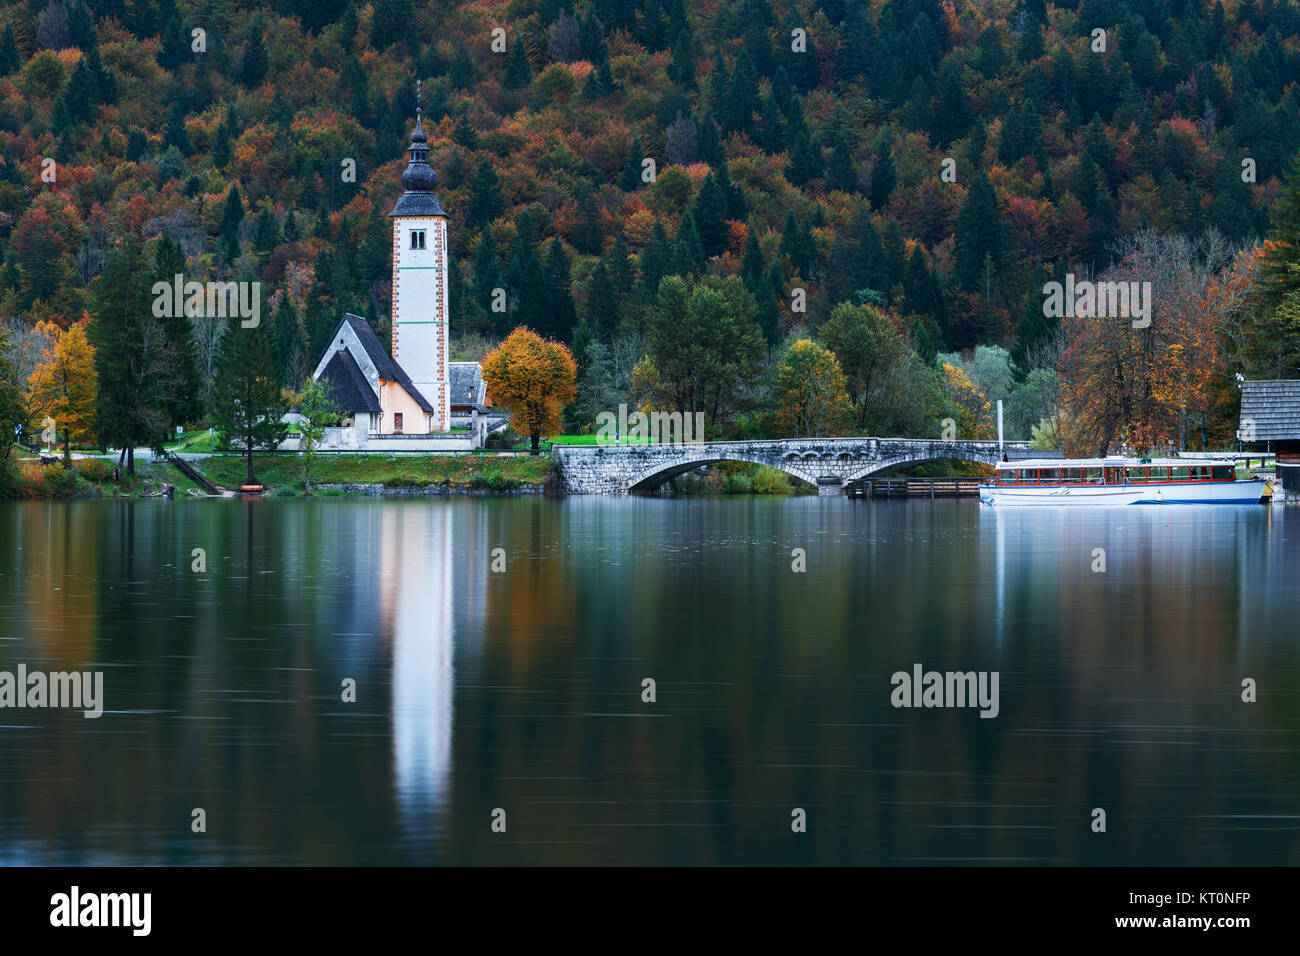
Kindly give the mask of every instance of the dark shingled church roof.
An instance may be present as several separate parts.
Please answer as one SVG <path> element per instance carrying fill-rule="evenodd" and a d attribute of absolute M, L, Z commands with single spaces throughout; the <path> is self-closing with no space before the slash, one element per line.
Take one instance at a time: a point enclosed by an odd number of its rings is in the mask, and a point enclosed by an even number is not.
<path fill-rule="evenodd" d="M 324 385 L 327 394 L 338 410 L 342 412 L 353 412 L 364 411 L 377 414 L 382 410 L 377 396 L 350 352 L 343 350 L 335 353 L 321 374 L 320 379 Z"/>
<path fill-rule="evenodd" d="M 344 316 L 343 324 L 349 325 L 357 336 L 371 361 L 375 366 L 381 379 L 397 382 L 424 411 L 432 413 L 436 410 L 414 385 L 408 375 L 381 345 L 368 323 L 364 318 L 349 313 Z"/>
<path fill-rule="evenodd" d="M 481 375 L 481 367 L 476 362 L 453 362 L 448 365 L 449 375 L 450 405 L 462 407 L 484 405 L 486 388 Z"/>
<path fill-rule="evenodd" d="M 1269 380 L 1265 381 L 1246 381 L 1241 383 L 1241 424 L 1244 429 L 1249 421 L 1254 423 L 1256 441 L 1300 440 L 1300 380 Z"/>

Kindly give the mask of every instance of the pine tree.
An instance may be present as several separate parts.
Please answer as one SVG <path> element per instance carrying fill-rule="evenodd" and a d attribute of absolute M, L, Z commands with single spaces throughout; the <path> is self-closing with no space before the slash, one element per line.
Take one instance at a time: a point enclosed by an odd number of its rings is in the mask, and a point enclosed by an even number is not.
<path fill-rule="evenodd" d="M 6 76 L 17 71 L 22 64 L 22 58 L 17 43 L 12 24 L 7 23 L 0 38 L 0 75 Z"/>
<path fill-rule="evenodd" d="M 813 178 L 812 163 L 810 156 L 811 148 L 810 140 L 806 132 L 801 131 L 792 144 L 789 157 L 789 162 L 784 170 L 786 179 L 794 186 L 801 187 L 805 185 Z"/>
<path fill-rule="evenodd" d="M 476 301 L 488 315 L 496 315 L 492 311 L 493 301 L 497 289 L 504 289 L 505 283 L 503 278 L 491 226 L 484 226 L 474 258 L 474 292 Z"/>
<path fill-rule="evenodd" d="M 579 199 L 579 222 L 571 237 L 572 244 L 581 253 L 587 255 L 598 255 L 602 252 L 604 231 L 601 224 L 598 204 L 594 193 L 588 192 Z"/>
<path fill-rule="evenodd" d="M 164 29 L 162 37 L 162 42 L 157 57 L 158 64 L 165 70 L 174 70 L 188 59 L 190 54 L 190 42 L 179 17 L 173 17 Z"/>
<path fill-rule="evenodd" d="M 635 272 L 627 246 L 622 237 L 618 235 L 603 258 L 616 294 L 621 301 L 632 294 L 635 283 Z"/>
<path fill-rule="evenodd" d="M 626 192 L 635 192 L 642 184 L 642 165 L 644 158 L 641 142 L 638 137 L 633 137 L 628 154 L 618 180 L 619 188 Z"/>
<path fill-rule="evenodd" d="M 842 39 L 837 66 L 839 77 L 849 83 L 867 76 L 871 65 L 871 55 L 875 46 L 873 32 L 869 19 L 868 5 L 864 3 L 849 3 L 841 33 Z"/>
<path fill-rule="evenodd" d="M 70 77 L 64 93 L 71 118 L 77 122 L 88 122 L 94 117 L 97 94 L 95 79 L 84 58 L 79 60 Z"/>
<path fill-rule="evenodd" d="M 671 271 L 672 252 L 668 237 L 661 220 L 656 219 L 650 238 L 643 247 L 639 260 L 641 291 L 640 296 L 643 301 L 649 301 L 657 294 L 660 280 Z"/>
<path fill-rule="evenodd" d="M 754 117 L 759 107 L 758 97 L 759 83 L 758 72 L 747 48 L 742 46 L 736 60 L 735 68 L 725 96 L 724 114 L 728 129 L 752 133 L 754 126 Z"/>
<path fill-rule="evenodd" d="M 1271 209 L 1271 230 L 1268 237 L 1270 241 L 1261 258 L 1262 284 L 1267 300 L 1274 307 L 1288 297 L 1300 293 L 1300 155 L 1297 155 L 1281 192 Z"/>
<path fill-rule="evenodd" d="M 837 132 L 827 173 L 827 189 L 836 190 L 854 194 L 861 188 L 858 175 L 846 137 L 842 130 Z"/>
<path fill-rule="evenodd" d="M 715 176 L 711 171 L 702 184 L 693 206 L 693 217 L 705 258 L 709 258 L 719 255 L 726 250 L 729 238 L 729 231 L 725 217 L 725 199 Z"/>
<path fill-rule="evenodd" d="M 350 3 L 340 21 L 340 29 L 339 36 L 344 52 L 353 53 L 357 48 L 357 41 L 360 28 L 359 16 L 355 3 Z"/>
<path fill-rule="evenodd" d="M 232 185 L 225 204 L 219 230 L 219 236 L 222 254 L 225 262 L 231 262 L 238 257 L 240 251 L 238 233 L 244 218 L 244 208 L 237 186 Z"/>
<path fill-rule="evenodd" d="M 175 309 L 173 314 L 161 319 L 169 360 L 172 364 L 176 387 L 163 396 L 163 404 L 169 431 L 198 418 L 203 411 L 200 396 L 201 379 L 198 369 L 198 354 L 191 321 L 181 309 Z M 185 267 L 184 253 L 177 242 L 164 234 L 159 240 L 154 252 L 153 281 L 173 284 L 176 275 L 183 275 Z"/>
<path fill-rule="evenodd" d="M 504 209 L 500 183 L 495 170 L 490 161 L 486 158 L 480 161 L 471 184 L 467 213 L 467 224 L 472 227 L 486 225 L 500 216 Z"/>
<path fill-rule="evenodd" d="M 157 445 L 167 422 L 164 398 L 175 385 L 161 335 L 154 334 L 151 286 L 148 269 L 138 240 L 129 235 L 111 252 L 94 288 L 94 318 L 88 334 L 95 351 L 95 367 L 99 385 L 95 406 L 95 433 L 106 446 L 125 449 L 128 474 L 134 474 L 134 448 L 144 445 Z"/>
<path fill-rule="evenodd" d="M 769 347 L 776 344 L 779 333 L 779 303 L 758 239 L 756 222 L 748 230 L 740 274 L 742 281 L 759 306 L 756 318 Z"/>
<path fill-rule="evenodd" d="M 938 106 L 935 112 L 934 128 L 936 143 L 942 147 L 965 136 L 971 121 L 965 83 L 962 76 L 962 70 L 955 60 L 950 59 L 945 65 L 940 77 Z"/>
<path fill-rule="evenodd" d="M 905 245 L 901 229 L 896 219 L 891 217 L 886 220 L 881 239 L 881 248 L 880 263 L 878 272 L 879 290 L 892 295 L 895 286 L 902 281 L 905 264 Z"/>
<path fill-rule="evenodd" d="M 982 291 L 984 287 L 986 259 L 990 259 L 995 269 L 1000 269 L 1002 259 L 1004 231 L 997 196 L 986 174 L 981 171 L 974 179 L 957 217 L 954 277 L 961 289 L 972 292 Z"/>
<path fill-rule="evenodd" d="M 536 248 L 536 233 L 531 215 L 526 211 L 517 218 L 518 230 L 507 272 L 507 279 L 513 312 L 512 324 L 524 326 L 535 331 L 543 329 L 547 323 L 547 311 L 544 270 Z"/>
<path fill-rule="evenodd" d="M 502 82 L 506 89 L 517 90 L 528 86 L 532 81 L 533 76 L 531 64 L 529 60 L 525 42 L 521 37 L 516 36 L 511 40 Z"/>
<path fill-rule="evenodd" d="M 273 319 L 276 337 L 280 380 L 292 387 L 299 384 L 295 379 L 302 371 L 302 365 L 305 355 L 298 313 L 289 294 L 281 294 Z"/>
<path fill-rule="evenodd" d="M 230 160 L 233 141 L 237 134 L 237 130 L 234 117 L 233 106 L 227 108 L 224 120 L 218 127 L 213 143 L 212 154 L 214 164 L 219 168 L 225 167 Z"/>
<path fill-rule="evenodd" d="M 252 246 L 258 253 L 266 254 L 272 251 L 281 241 L 280 231 L 278 221 L 273 209 L 269 206 L 263 206 L 254 223 L 252 238 Z M 387 243 L 385 243 L 385 252 L 387 252 Z"/>
<path fill-rule="evenodd" d="M 571 287 L 570 263 L 559 238 L 554 238 L 549 245 L 545 262 L 545 289 L 547 300 L 546 305 L 549 312 L 548 337 L 567 344 L 572 340 L 576 323 L 576 314 Z"/>
<path fill-rule="evenodd" d="M 583 313 L 583 322 L 597 339 L 604 341 L 609 338 L 616 324 L 619 304 L 619 299 L 603 259 L 598 261 L 593 268 L 588 282 L 586 300 Z"/>
<path fill-rule="evenodd" d="M 688 30 L 683 30 L 677 37 L 672 50 L 668 71 L 670 78 L 690 91 L 697 87 L 696 69 L 696 60 L 693 47 L 693 34 Z"/>
<path fill-rule="evenodd" d="M 413 0 L 377 0 L 372 16 L 370 34 L 370 42 L 375 50 L 381 51 L 401 40 L 407 35 L 414 12 Z"/>
<path fill-rule="evenodd" d="M 262 37 L 265 29 L 265 22 L 259 13 L 250 22 L 241 64 L 240 77 L 242 83 L 251 89 L 259 87 L 265 77 L 268 65 L 267 55 Z"/>
<path fill-rule="evenodd" d="M 726 161 L 719 128 L 711 113 L 706 113 L 702 120 L 697 125 L 697 148 L 700 159 L 716 169 Z"/>
<path fill-rule="evenodd" d="M 887 137 L 882 137 L 877 145 L 868 188 L 868 199 L 873 210 L 880 210 L 886 205 L 896 185 L 896 173 L 890 150 L 890 143 Z"/>
<path fill-rule="evenodd" d="M 941 290 L 928 264 L 919 242 L 908 257 L 903 277 L 904 297 L 904 311 L 909 314 L 927 316 L 938 320 L 943 314 Z"/>
<path fill-rule="evenodd" d="M 699 235 L 691 212 L 688 208 L 683 214 L 674 244 L 674 258 L 677 271 L 685 275 L 705 272 L 706 261 Z"/>
<path fill-rule="evenodd" d="M 113 72 L 104 67 L 101 61 L 98 46 L 92 46 L 87 53 L 86 62 L 94 81 L 95 99 L 96 104 L 111 105 L 115 104 L 118 98 L 118 92 L 116 76 Z"/>
<path fill-rule="evenodd" d="M 804 233 L 793 210 L 787 213 L 778 252 L 790 261 L 792 268 L 801 275 L 807 277 L 811 256 L 811 250 L 804 245 Z"/>
<path fill-rule="evenodd" d="M 183 155 L 187 155 L 192 151 L 185 126 L 185 110 L 180 101 L 175 101 L 170 111 L 166 135 L 164 141 L 167 145 L 176 147 Z"/>
<path fill-rule="evenodd" d="M 273 451 L 286 436 L 286 426 L 282 420 L 288 409 L 282 386 L 275 325 L 270 321 L 251 328 L 244 328 L 240 319 L 231 319 L 222 339 L 213 399 L 213 417 L 215 425 L 233 445 L 242 449 L 246 459 L 246 484 L 256 484 L 253 466 L 253 453 L 258 450 Z"/>

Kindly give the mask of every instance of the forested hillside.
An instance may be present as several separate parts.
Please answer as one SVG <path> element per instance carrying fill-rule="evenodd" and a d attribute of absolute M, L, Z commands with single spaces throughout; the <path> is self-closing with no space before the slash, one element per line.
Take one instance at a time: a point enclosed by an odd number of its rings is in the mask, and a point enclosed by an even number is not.
<path fill-rule="evenodd" d="M 1293 2 L 938 0 L 576 0 L 498 2 L 149 0 L 40 2 L 0 3 L 0 315 L 16 335 L 19 372 L 40 353 L 37 322 L 64 328 L 97 311 L 97 295 L 128 295 L 105 268 L 121 249 L 124 273 L 261 280 L 286 385 L 299 384 L 345 310 L 368 317 L 384 340 L 388 329 L 390 221 L 417 103 L 416 80 L 442 201 L 451 214 L 453 343 L 470 350 L 523 324 L 573 346 L 583 377 L 569 421 L 581 428 L 601 409 L 672 392 L 670 361 L 681 352 L 663 325 L 676 296 L 683 311 L 712 288 L 758 325 L 761 344 L 738 334 L 733 367 L 710 369 L 729 384 L 709 410 L 741 429 L 779 421 L 763 403 L 792 329 L 835 352 L 854 408 L 849 427 L 881 433 L 922 432 L 955 406 L 968 432 L 986 430 L 988 400 L 1019 391 L 1018 435 L 1054 415 L 1057 366 L 1071 368 L 1070 336 L 1043 309 L 1043 284 L 1068 272 L 1084 278 L 1158 255 L 1175 233 L 1212 243 L 1189 256 L 1206 277 L 1244 265 L 1233 253 L 1268 236 L 1300 137 L 1300 4 Z M 1273 341 L 1216 358 L 1196 396 L 1166 395 L 1182 436 L 1230 433 L 1229 372 L 1272 373 L 1292 360 L 1291 345 Z M 220 328 L 192 330 L 198 392 L 169 418 L 197 420 L 211 392 Z M 1078 442 L 1171 437 L 1168 427 L 1089 419 L 1072 416 Z M 1005 348 L 1014 361 L 981 378 L 979 345 Z"/>

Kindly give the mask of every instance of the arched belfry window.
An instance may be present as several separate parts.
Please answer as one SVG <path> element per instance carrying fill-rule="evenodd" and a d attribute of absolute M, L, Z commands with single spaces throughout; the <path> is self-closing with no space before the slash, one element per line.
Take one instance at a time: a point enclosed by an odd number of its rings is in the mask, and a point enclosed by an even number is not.
<path fill-rule="evenodd" d="M 426 247 L 426 230 L 414 230 L 411 232 L 410 247 L 413 250 L 424 250 Z"/>

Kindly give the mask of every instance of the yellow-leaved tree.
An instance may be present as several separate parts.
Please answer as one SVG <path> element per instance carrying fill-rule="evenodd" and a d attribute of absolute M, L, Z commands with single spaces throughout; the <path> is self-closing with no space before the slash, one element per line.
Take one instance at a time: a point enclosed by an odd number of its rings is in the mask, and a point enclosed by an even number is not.
<path fill-rule="evenodd" d="M 538 450 L 541 435 L 557 434 L 562 428 L 561 411 L 575 397 L 577 367 L 569 348 L 560 343 L 544 339 L 532 330 L 521 326 L 516 328 L 483 362 L 483 375 L 493 402 L 512 412 L 511 428 L 517 433 L 529 435 L 533 453 Z"/>
<path fill-rule="evenodd" d="M 834 353 L 807 339 L 800 339 L 793 344 L 779 362 L 774 384 L 777 403 L 776 421 L 782 435 L 788 437 L 820 437 L 844 434 L 852 414 L 852 405 L 847 393 L 844 374 Z"/>
<path fill-rule="evenodd" d="M 51 338 L 52 345 L 43 351 L 41 360 L 29 378 L 28 402 L 32 419 L 38 423 L 53 419 L 55 433 L 62 440 L 65 461 L 70 460 L 72 442 L 87 442 L 94 438 L 95 404 L 98 393 L 98 379 L 94 364 L 95 350 L 86 337 L 90 318 L 84 314 L 82 319 L 63 331 L 51 323 L 41 322 L 37 328 Z"/>

